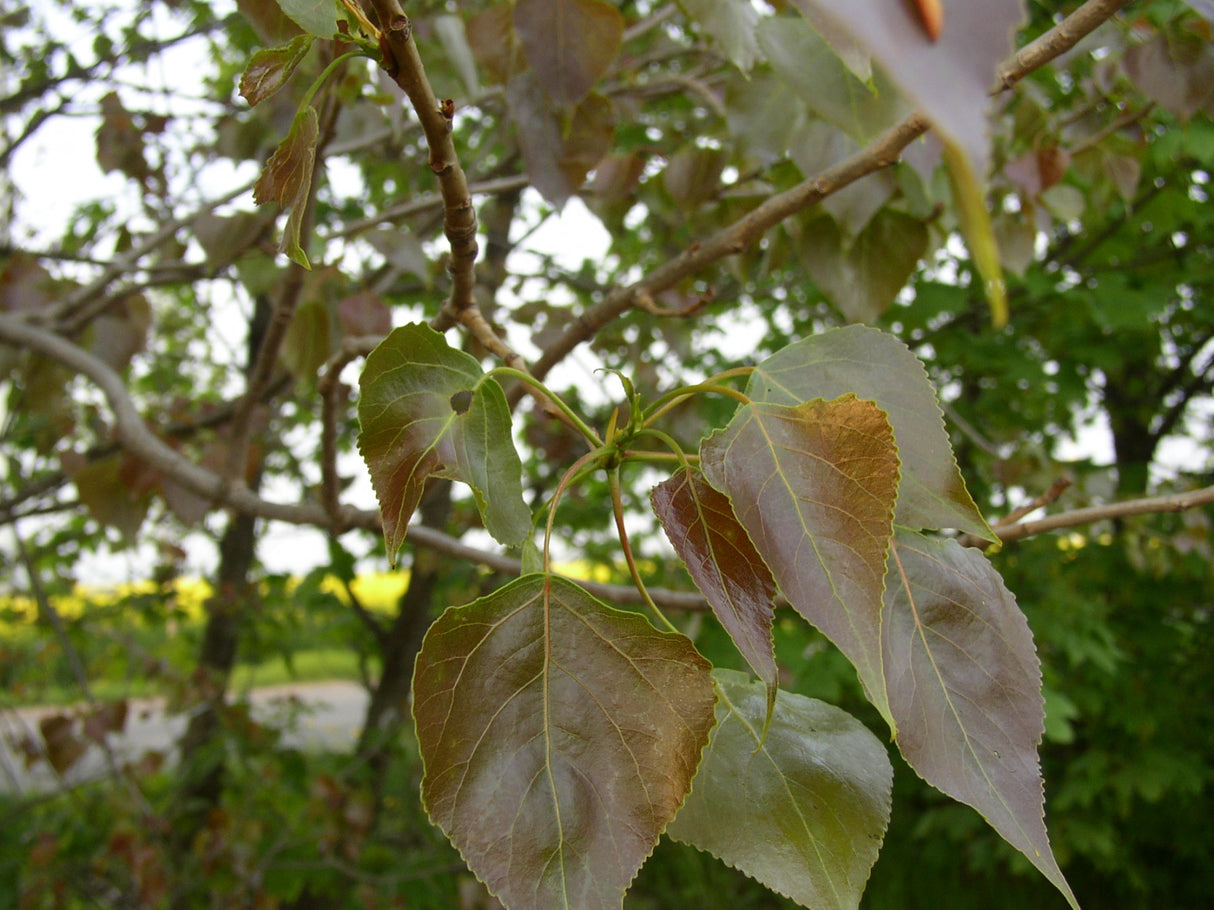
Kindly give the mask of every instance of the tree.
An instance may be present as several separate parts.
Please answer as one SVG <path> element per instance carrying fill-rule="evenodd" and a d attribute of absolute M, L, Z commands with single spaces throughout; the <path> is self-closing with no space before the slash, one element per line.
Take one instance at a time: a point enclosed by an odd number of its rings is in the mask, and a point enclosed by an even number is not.
<path fill-rule="evenodd" d="M 1190 475 L 1156 478 L 1167 439 L 1199 439 L 1214 374 L 1206 197 L 1211 158 L 1210 24 L 1201 11 L 1160 0 L 1129 15 L 1107 0 L 1054 9 L 1004 0 L 974 3 L 531 0 L 450 4 L 244 2 L 231 14 L 182 0 L 141 19 L 122 3 L 14 11 L 1 52 L 25 74 L 3 100 L 8 164 L 62 116 L 94 117 L 96 161 L 122 192 L 82 204 L 54 236 L 25 230 L 42 188 L 12 187 L 0 299 L 8 394 L 6 518 L 20 572 L 67 655 L 79 652 L 50 595 L 70 585 L 75 554 L 160 540 L 166 580 L 185 557 L 174 541 L 195 528 L 219 541 L 215 581 L 184 702 L 194 708 L 169 791 L 122 771 L 126 810 L 90 855 L 50 836 L 21 868 L 30 903 L 43 883 L 79 882 L 64 901 L 332 904 L 359 882 L 364 903 L 399 862 L 385 833 L 415 729 L 422 805 L 482 881 L 509 907 L 616 906 L 663 834 L 708 852 L 803 906 L 857 906 L 891 819 L 891 787 L 944 844 L 967 842 L 961 875 L 1027 865 L 1077 907 L 1058 860 L 1070 858 L 1093 896 L 1097 870 L 1131 858 L 1122 903 L 1149 879 L 1143 851 L 1128 857 L 1090 815 L 1091 788 L 1122 779 L 1119 815 L 1150 831 L 1167 800 L 1208 801 L 1210 738 L 1157 707 L 1100 717 L 1127 690 L 1131 652 L 1209 691 L 1200 648 L 1209 638 L 1207 451 L 1189 453 Z M 340 773 L 299 771 L 299 758 L 259 742 L 229 692 L 232 670 L 267 610 L 254 547 L 281 522 L 328 534 L 332 573 L 349 583 L 358 556 L 394 563 L 405 549 L 409 586 L 386 620 L 348 600 L 377 668 L 361 737 Z M 579 198 L 608 233 L 607 254 L 570 266 L 549 250 L 527 255 L 531 232 Z M 1107 418 L 1114 460 L 1057 482 L 1058 438 L 1075 434 L 1094 413 Z M 1037 748 L 1045 727 L 1077 827 L 1048 838 Z M 157 63 L 202 44 L 209 58 L 197 90 L 157 83 Z M 1128 622 L 1114 604 L 1133 604 L 1163 578 L 1176 586 L 1161 614 Z M 602 569 L 605 582 L 575 582 L 553 569 L 553 548 Z M 262 767 L 300 798 L 246 807 Z M 1109 767 L 1118 732 L 1137 736 L 1149 761 Z M 1061 497 L 1068 482 L 1089 507 L 1021 520 Z M 96 704 L 85 713 L 102 733 L 125 716 Z M 348 472 L 369 475 L 379 508 L 360 501 Z M 872 901 L 887 899 L 899 877 L 877 868 Z M 71 19 L 94 36 L 87 54 L 63 35 Z M 1107 600 L 1059 618 L 1048 605 Z M 603 373 L 577 372 L 587 348 Z M 1183 745 L 1165 750 L 1153 722 Z"/>

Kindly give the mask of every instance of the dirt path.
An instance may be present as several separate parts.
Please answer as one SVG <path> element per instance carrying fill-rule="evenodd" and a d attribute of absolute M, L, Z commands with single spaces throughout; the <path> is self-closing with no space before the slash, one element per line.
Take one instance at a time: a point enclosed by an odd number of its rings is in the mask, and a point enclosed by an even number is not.
<path fill-rule="evenodd" d="M 335 681 L 274 686 L 254 690 L 250 695 L 256 719 L 267 721 L 297 718 L 285 742 L 308 750 L 347 746 L 356 737 L 366 709 L 367 693 L 356 683 Z M 0 711 L 0 793 L 30 795 L 80 783 L 109 773 L 105 752 L 95 744 L 60 778 L 46 761 L 37 761 L 27 768 L 26 757 L 17 744 L 27 737 L 34 743 L 43 742 L 38 727 L 43 718 L 72 710 L 61 707 L 35 707 Z M 122 734 L 107 737 L 112 755 L 120 763 L 135 761 L 149 752 L 161 752 L 171 761 L 175 756 L 175 744 L 187 722 L 182 715 L 166 716 L 163 699 L 133 699 L 129 702 L 126 725 Z"/>

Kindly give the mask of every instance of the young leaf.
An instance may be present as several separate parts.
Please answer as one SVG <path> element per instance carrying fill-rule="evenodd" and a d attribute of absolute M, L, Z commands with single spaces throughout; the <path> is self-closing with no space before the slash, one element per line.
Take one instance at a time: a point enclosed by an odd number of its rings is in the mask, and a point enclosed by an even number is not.
<path fill-rule="evenodd" d="M 713 673 L 718 693 L 717 723 L 690 795 L 668 830 L 669 836 L 704 850 L 807 908 L 837 910 L 856 909 L 889 822 L 893 772 L 884 745 L 858 721 L 833 705 L 780 691 L 766 739 L 761 736 L 768 706 L 765 687 L 734 671 L 718 670 Z"/>
<path fill-rule="evenodd" d="M 286 45 L 261 50 L 254 54 L 244 72 L 239 83 L 239 93 L 252 107 L 270 97 L 285 85 L 312 45 L 315 36 L 305 34 L 298 36 Z"/>
<path fill-rule="evenodd" d="M 332 38 L 337 31 L 337 12 L 339 5 L 338 0 L 277 0 L 285 13 L 301 27 L 316 37 L 325 38 Z"/>
<path fill-rule="evenodd" d="M 300 244 L 302 222 L 311 189 L 313 170 L 319 134 L 316 110 L 309 105 L 297 114 L 288 133 L 267 162 L 253 190 L 254 202 L 258 204 L 273 201 L 290 209 L 280 248 L 292 261 L 310 270 L 310 263 Z"/>
<path fill-rule="evenodd" d="M 570 581 L 546 575 L 528 575 L 465 607 L 447 609 L 428 631 L 415 665 L 413 710 L 424 769 L 422 796 L 429 815 L 458 848 L 472 870 L 511 910 L 619 910 L 627 887 L 686 796 L 715 718 L 711 668 L 684 636 L 657 631 L 641 616 L 612 609 Z"/>
<path fill-rule="evenodd" d="M 819 399 L 790 407 L 759 402 L 741 407 L 726 429 L 715 433 L 701 445 L 701 467 L 708 482 L 729 497 L 736 515 L 794 608 L 829 637 L 854 664 L 872 702 L 894 726 L 888 709 L 881 663 L 880 615 L 883 580 L 899 479 L 899 463 L 892 430 L 884 412 L 875 403 L 847 395 L 828 401 Z"/>
<path fill-rule="evenodd" d="M 877 329 L 854 325 L 812 336 L 788 346 L 757 366 L 745 392 L 753 400 L 790 405 L 818 396 L 838 396 L 853 391 L 858 397 L 874 401 L 887 413 L 897 444 L 902 466 L 902 478 L 895 515 L 898 524 L 916 528 L 955 528 L 991 540 L 996 539 L 969 495 L 955 460 L 934 390 L 921 362 L 901 341 Z"/>
<path fill-rule="evenodd" d="M 623 35 L 623 17 L 615 6 L 602 0 L 520 0 L 515 8 L 514 23 L 528 61 L 549 96 L 559 106 L 572 106 L 585 97 L 615 59 Z"/>
<path fill-rule="evenodd" d="M 429 476 L 441 476 L 461 481 L 472 487 L 487 530 L 502 543 L 518 546 L 531 532 L 530 514 L 522 497 L 521 464 L 512 440 L 510 414 L 503 391 L 496 381 L 485 377 L 480 365 L 469 354 L 450 348 L 442 336 L 422 323 L 397 327 L 368 357 L 360 379 L 359 417 L 361 428 L 358 443 L 378 497 L 389 556 L 394 559 Z"/>
<path fill-rule="evenodd" d="M 882 621 L 884 660 L 890 705 L 898 724 L 897 745 L 911 767 L 934 787 L 979 811 L 997 832 L 1021 852 L 1062 892 L 1073 907 L 1079 907 L 1052 853 L 1043 817 L 1044 794 L 1037 749 L 1044 727 L 1040 668 L 1027 621 L 996 571 L 978 550 L 963 548 L 954 540 L 933 540 L 900 527 L 891 550 Z"/>
<path fill-rule="evenodd" d="M 736 517 L 727 497 L 710 486 L 698 473 L 683 468 L 652 490 L 651 501 L 664 530 L 697 585 L 704 594 L 718 619 L 760 679 L 770 687 L 778 683 L 772 633 L 776 587 L 770 572 Z"/>

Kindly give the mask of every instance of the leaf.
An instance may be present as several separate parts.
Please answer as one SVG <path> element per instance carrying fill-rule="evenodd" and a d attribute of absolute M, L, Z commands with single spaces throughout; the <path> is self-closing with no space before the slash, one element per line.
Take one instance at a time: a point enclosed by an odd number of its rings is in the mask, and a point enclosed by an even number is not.
<path fill-rule="evenodd" d="M 296 37 L 284 46 L 259 50 L 250 60 L 240 80 L 239 93 L 252 107 L 272 96 L 285 85 L 312 45 L 315 36 L 304 34 Z"/>
<path fill-rule="evenodd" d="M 869 53 L 910 102 L 931 121 L 940 134 L 962 148 L 974 173 L 981 180 L 986 174 L 990 153 L 987 118 L 991 103 L 989 92 L 995 82 L 997 64 L 1013 50 L 1015 32 L 1025 17 L 1024 0 L 945 0 L 941 33 L 934 40 L 925 29 L 914 4 L 901 0 L 792 0 L 795 6 L 803 10 L 810 8 L 831 20 Z"/>
<path fill-rule="evenodd" d="M 126 541 L 134 542 L 149 510 L 149 467 L 128 455 L 111 455 L 92 461 L 86 461 L 76 452 L 63 452 L 60 459 L 64 472 L 76 486 L 79 499 L 94 519 L 104 525 L 117 529 Z"/>
<path fill-rule="evenodd" d="M 311 190 L 313 171 L 319 134 L 317 114 L 313 107 L 309 106 L 298 112 L 288 133 L 267 162 L 254 187 L 254 200 L 258 205 L 272 200 L 290 209 L 280 248 L 294 262 L 306 269 L 312 268 L 300 244 L 300 236 L 303 218 Z"/>
<path fill-rule="evenodd" d="M 1041 673 L 1028 624 L 997 572 L 978 550 L 963 548 L 955 540 L 932 540 L 905 529 L 898 530 L 892 550 L 882 621 L 885 671 L 891 708 L 898 722 L 897 745 L 909 764 L 932 786 L 979 811 L 997 832 L 1031 861 L 1066 897 L 1072 907 L 1079 907 L 1052 853 L 1043 817 L 1044 795 L 1037 750 L 1044 727 Z"/>
<path fill-rule="evenodd" d="M 770 572 L 736 517 L 727 497 L 707 484 L 698 473 L 683 468 L 651 492 L 653 507 L 669 539 L 724 628 L 760 679 L 768 686 L 776 686 L 777 678 L 772 631 L 776 586 Z"/>
<path fill-rule="evenodd" d="M 559 209 L 582 185 L 588 173 L 610 148 L 614 127 L 614 111 L 610 101 L 597 94 L 588 96 L 565 118 L 558 116 L 533 73 L 525 73 L 509 82 L 506 94 L 511 117 L 515 123 L 527 173 L 533 185 L 550 204 Z"/>
<path fill-rule="evenodd" d="M 500 384 L 485 375 L 474 357 L 449 347 L 441 335 L 421 323 L 397 327 L 368 357 L 360 379 L 359 417 L 360 421 L 359 450 L 367 464 L 379 503 L 389 557 L 395 559 L 428 477 L 441 476 L 461 481 L 472 487 L 487 530 L 502 543 L 518 546 L 531 533 L 531 516 L 522 498 L 521 463 L 513 444 L 509 409 Z M 470 393 L 462 407 L 457 407 L 455 395 Z"/>
<path fill-rule="evenodd" d="M 467 18 L 465 29 L 468 44 L 481 70 L 496 83 L 505 84 L 525 69 L 526 64 L 518 34 L 513 25 L 513 7 L 504 3 L 492 6 Z"/>
<path fill-rule="evenodd" d="M 836 707 L 795 694 L 780 691 L 765 739 L 761 734 L 767 711 L 766 688 L 736 672 L 716 669 L 713 674 L 718 693 L 717 723 L 690 795 L 668 830 L 669 836 L 704 850 L 805 907 L 855 910 L 889 822 L 893 772 L 884 745 L 857 720 Z"/>
<path fill-rule="evenodd" d="M 992 227 L 984 190 L 978 175 L 972 168 L 970 162 L 958 147 L 950 142 L 944 141 L 944 156 L 956 205 L 959 224 L 975 266 L 983 280 L 985 292 L 991 309 L 993 325 L 1001 329 L 1008 321 L 1006 290 L 999 257 L 999 250 Z"/>
<path fill-rule="evenodd" d="M 728 496 L 735 513 L 793 607 L 832 640 L 855 666 L 872 702 L 891 723 L 880 657 L 880 610 L 886 558 L 898 488 L 899 464 L 892 430 L 884 412 L 873 402 L 846 395 L 830 401 L 819 399 L 789 407 L 758 401 L 740 408 L 728 426 L 705 440 L 701 447 L 701 467 L 708 483 Z"/>
<path fill-rule="evenodd" d="M 331 38 L 338 32 L 337 21 L 338 0 L 277 0 L 287 15 L 306 31 L 320 38 Z"/>
<path fill-rule="evenodd" d="M 756 366 L 745 393 L 754 400 L 790 405 L 818 396 L 831 397 L 851 392 L 877 403 L 887 414 L 897 442 L 901 468 L 901 481 L 894 521 L 913 528 L 954 528 L 992 540 L 996 539 L 969 495 L 956 463 L 933 387 L 921 362 L 900 340 L 876 329 L 858 325 L 835 329 L 790 345 Z"/>
<path fill-rule="evenodd" d="M 860 82 L 820 35 L 803 18 L 769 17 L 759 25 L 758 39 L 775 71 L 811 109 L 859 142 L 867 142 L 894 124 L 908 112 L 908 107 L 884 77 L 878 74 L 871 85 Z"/>
<path fill-rule="evenodd" d="M 478 75 L 475 56 L 470 46 L 463 20 L 456 14 L 434 16 L 431 21 L 446 56 L 458 74 L 463 87 L 469 97 L 477 97 L 482 93 Z"/>
<path fill-rule="evenodd" d="M 804 227 L 798 248 L 801 260 L 816 284 L 849 321 L 874 322 L 893 303 L 927 250 L 929 233 L 922 221 L 907 214 L 886 208 L 875 215 L 850 245 L 832 217 L 817 217 Z"/>
<path fill-rule="evenodd" d="M 124 106 L 117 92 L 111 91 L 100 99 L 102 119 L 96 133 L 96 160 L 102 172 L 109 173 L 116 170 L 143 184 L 152 176 L 152 170 L 145 157 L 144 130 L 139 127 L 130 113 Z"/>
<path fill-rule="evenodd" d="M 39 728 L 44 744 L 47 761 L 58 774 L 63 775 L 84 756 L 88 749 L 88 743 L 77 734 L 75 721 L 67 714 L 54 714 L 43 717 L 39 722 Z"/>
<path fill-rule="evenodd" d="M 280 353 L 281 362 L 296 379 L 304 382 L 314 379 L 331 354 L 333 341 L 332 317 L 325 301 L 318 297 L 310 297 L 300 302 L 293 313 L 285 335 Z"/>
<path fill-rule="evenodd" d="M 570 581 L 545 575 L 528 575 L 465 607 L 447 609 L 428 631 L 415 665 L 413 710 L 424 771 L 421 796 L 431 819 L 446 832 L 474 872 L 508 907 L 532 909 L 619 910 L 625 890 L 686 796 L 714 720 L 710 667 L 684 636 L 656 631 L 643 617 L 610 608 Z"/>
<path fill-rule="evenodd" d="M 726 150 L 686 146 L 670 157 L 662 174 L 663 184 L 678 209 L 685 212 L 693 210 L 701 204 L 717 195 L 721 185 L 721 176 L 730 157 Z"/>
<path fill-rule="evenodd" d="M 549 97 L 559 106 L 572 106 L 587 95 L 613 62 L 620 47 L 623 31 L 623 18 L 616 7 L 601 0 L 520 0 L 515 7 L 514 23 L 528 61 Z"/>
<path fill-rule="evenodd" d="M 742 72 L 749 72 L 758 56 L 759 48 L 755 33 L 759 18 L 753 4 L 746 0 L 678 0 L 679 5 L 719 46 L 729 60 Z"/>

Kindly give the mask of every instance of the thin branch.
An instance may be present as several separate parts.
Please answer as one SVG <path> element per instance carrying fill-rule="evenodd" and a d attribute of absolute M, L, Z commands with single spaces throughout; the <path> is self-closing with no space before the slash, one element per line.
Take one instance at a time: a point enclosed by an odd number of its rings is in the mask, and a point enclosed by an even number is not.
<path fill-rule="evenodd" d="M 916 111 L 859 152 L 785 192 L 769 198 L 745 216 L 657 268 L 630 286 L 620 289 L 582 314 L 567 330 L 542 352 L 531 373 L 541 379 L 576 347 L 594 336 L 600 329 L 630 309 L 646 294 L 651 298 L 716 261 L 740 253 L 776 224 L 814 205 L 861 178 L 894 163 L 908 145 L 928 130 L 930 122 Z M 1005 89 L 1070 48 L 1125 5 L 1130 0 L 1092 0 L 998 67 L 999 82 Z M 510 397 L 515 404 L 523 391 L 515 387 Z"/>

